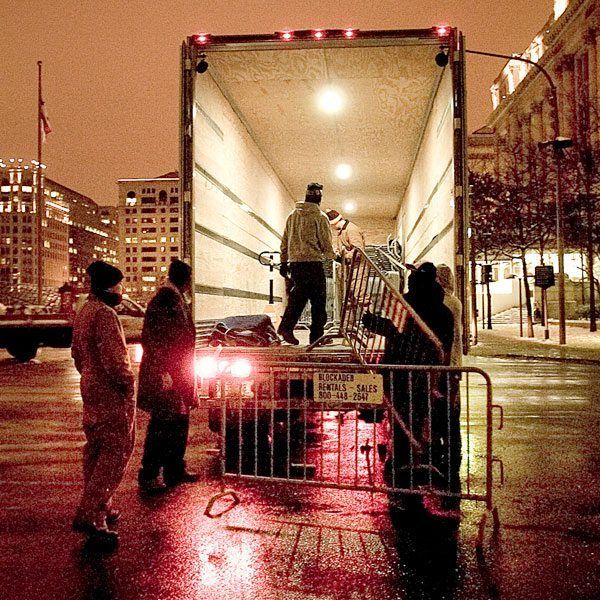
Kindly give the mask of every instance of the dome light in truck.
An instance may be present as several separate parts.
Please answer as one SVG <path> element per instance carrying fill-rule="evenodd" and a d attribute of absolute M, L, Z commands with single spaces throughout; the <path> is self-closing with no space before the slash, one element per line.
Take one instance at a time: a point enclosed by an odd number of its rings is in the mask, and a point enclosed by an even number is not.
<path fill-rule="evenodd" d="M 319 106 L 324 112 L 332 114 L 339 112 L 342 108 L 344 103 L 344 99 L 341 93 L 336 88 L 326 88 L 319 96 Z"/>
<path fill-rule="evenodd" d="M 347 201 L 344 205 L 344 211 L 349 213 L 353 213 L 356 209 L 356 203 L 353 201 Z"/>
<path fill-rule="evenodd" d="M 342 180 L 346 180 L 350 178 L 352 174 L 352 169 L 350 165 L 343 163 L 336 166 L 335 173 L 338 178 Z"/>

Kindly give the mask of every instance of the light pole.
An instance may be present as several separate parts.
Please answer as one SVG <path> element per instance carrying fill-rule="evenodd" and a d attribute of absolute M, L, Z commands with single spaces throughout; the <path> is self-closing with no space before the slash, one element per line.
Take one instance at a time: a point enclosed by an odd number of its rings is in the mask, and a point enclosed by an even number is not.
<path fill-rule="evenodd" d="M 547 70 L 534 61 L 521 57 L 489 52 L 465 49 L 466 53 L 518 61 L 526 63 L 536 68 L 546 79 L 550 88 L 550 100 L 552 104 L 554 139 L 548 142 L 544 142 L 541 146 L 552 145 L 555 162 L 556 176 L 556 229 L 558 264 L 558 293 L 559 315 L 559 344 L 566 344 L 565 297 L 564 258 L 563 206 L 562 191 L 562 168 L 561 161 L 564 149 L 572 144 L 572 140 L 560 137 L 560 118 L 558 108 L 558 99 L 556 85 Z"/>

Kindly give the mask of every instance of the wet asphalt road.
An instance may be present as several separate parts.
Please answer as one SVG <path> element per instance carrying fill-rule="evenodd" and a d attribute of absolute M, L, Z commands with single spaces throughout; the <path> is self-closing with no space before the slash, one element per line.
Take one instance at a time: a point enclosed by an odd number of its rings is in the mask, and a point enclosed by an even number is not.
<path fill-rule="evenodd" d="M 478 558 L 473 546 L 481 505 L 463 502 L 464 521 L 456 532 L 435 522 L 400 518 L 391 523 L 386 498 L 364 493 L 235 486 L 242 494 L 242 504 L 220 519 L 211 520 L 203 515 L 207 500 L 218 488 L 214 454 L 215 442 L 199 412 L 194 417 L 188 459 L 205 476 L 202 483 L 177 489 L 157 499 L 138 496 L 135 478 L 146 419 L 140 415 L 137 451 L 115 501 L 125 513 L 120 525 L 121 545 L 117 554 L 106 556 L 86 551 L 77 535 L 70 531 L 70 520 L 80 492 L 80 405 L 77 376 L 64 350 L 45 350 L 38 364 L 19 365 L 0 354 L 0 598 L 545 598 L 598 598 L 600 589 L 600 477 L 598 441 L 600 432 L 600 367 L 569 363 L 481 359 L 475 363 L 493 376 L 495 400 L 505 406 L 505 430 L 495 433 L 495 453 L 505 461 L 506 485 L 495 492 L 503 528 L 495 540 L 488 535 L 483 558 Z M 473 429 L 472 461 L 476 463 L 482 442 L 478 428 Z M 481 411 L 473 406 L 474 421 L 480 421 Z"/>

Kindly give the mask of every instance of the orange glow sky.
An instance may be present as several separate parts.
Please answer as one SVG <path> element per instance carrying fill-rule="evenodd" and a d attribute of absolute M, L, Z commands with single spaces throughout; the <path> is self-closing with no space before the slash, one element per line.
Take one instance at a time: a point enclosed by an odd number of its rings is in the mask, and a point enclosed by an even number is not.
<path fill-rule="evenodd" d="M 505 53 L 523 51 L 552 12 L 552 0 L 480 0 L 445 2 L 426 0 L 411 2 L 392 0 L 349 0 L 326 3 L 321 0 L 168 1 L 116 0 L 0 0 L 0 158 L 21 157 L 28 159 L 36 157 L 37 60 L 44 60 L 44 96 L 53 131 L 44 147 L 44 161 L 48 166 L 48 177 L 89 196 L 101 204 L 117 203 L 117 178 L 157 176 L 178 166 L 178 93 L 180 44 L 186 36 L 203 30 L 217 34 L 266 33 L 286 28 L 337 27 L 351 26 L 362 29 L 403 29 L 446 23 L 459 27 L 466 34 L 468 47 Z M 471 56 L 468 60 L 468 125 L 470 131 L 482 125 L 491 108 L 488 88 L 503 65 L 502 61 Z"/>

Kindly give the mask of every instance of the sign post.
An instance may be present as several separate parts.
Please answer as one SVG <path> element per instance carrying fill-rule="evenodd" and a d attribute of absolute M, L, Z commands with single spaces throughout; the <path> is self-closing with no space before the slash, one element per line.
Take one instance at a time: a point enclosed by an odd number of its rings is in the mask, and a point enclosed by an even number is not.
<path fill-rule="evenodd" d="M 549 339 L 548 310 L 547 305 L 547 289 L 555 285 L 555 282 L 553 266 L 549 265 L 535 266 L 535 286 L 541 288 L 542 294 L 542 316 L 544 324 L 544 338 L 545 340 Z"/>

